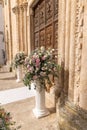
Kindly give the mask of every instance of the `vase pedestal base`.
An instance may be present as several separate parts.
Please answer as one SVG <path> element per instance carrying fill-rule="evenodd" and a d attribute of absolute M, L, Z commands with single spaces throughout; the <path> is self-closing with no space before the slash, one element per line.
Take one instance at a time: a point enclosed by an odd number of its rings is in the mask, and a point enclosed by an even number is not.
<path fill-rule="evenodd" d="M 34 107 L 33 112 L 37 119 L 38 118 L 39 118 L 49 115 L 50 113 L 46 107 L 44 110 L 39 110 L 35 108 Z"/>
<path fill-rule="evenodd" d="M 21 79 L 17 79 L 16 82 L 18 83 L 22 81 Z"/>

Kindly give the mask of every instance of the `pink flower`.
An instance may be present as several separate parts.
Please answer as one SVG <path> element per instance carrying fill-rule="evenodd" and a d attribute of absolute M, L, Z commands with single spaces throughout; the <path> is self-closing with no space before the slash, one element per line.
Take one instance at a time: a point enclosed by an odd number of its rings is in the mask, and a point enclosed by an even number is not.
<path fill-rule="evenodd" d="M 40 58 L 36 59 L 36 66 L 39 66 L 40 64 L 40 59 L 38 59 Z"/>
<path fill-rule="evenodd" d="M 34 77 L 33 75 L 33 79 L 36 80 L 37 78 L 36 74 Z"/>
<path fill-rule="evenodd" d="M 43 55 L 42 60 L 45 60 L 45 57 Z"/>
<path fill-rule="evenodd" d="M 29 72 L 33 73 L 34 69 L 33 67 L 29 67 L 28 70 Z"/>
<path fill-rule="evenodd" d="M 39 57 L 37 60 L 36 58 L 36 63 L 39 63 L 40 61 Z"/>

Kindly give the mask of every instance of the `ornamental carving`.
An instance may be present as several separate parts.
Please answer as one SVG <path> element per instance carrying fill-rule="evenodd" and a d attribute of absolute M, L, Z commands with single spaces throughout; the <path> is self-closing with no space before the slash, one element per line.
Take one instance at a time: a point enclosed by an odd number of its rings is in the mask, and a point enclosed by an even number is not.
<path fill-rule="evenodd" d="M 58 22 L 59 21 L 55 22 L 54 27 L 54 33 L 55 31 L 54 39 L 55 43 L 54 41 L 54 47 L 55 49 L 58 48 Z"/>
<path fill-rule="evenodd" d="M 45 30 L 41 30 L 43 31 L 40 31 L 40 46 L 45 46 Z"/>
<path fill-rule="evenodd" d="M 41 28 L 45 23 L 45 1 L 44 1 L 40 4 L 39 11 L 39 22 Z"/>
<path fill-rule="evenodd" d="M 35 41 L 35 48 L 39 46 L 39 33 L 35 33 L 35 39 L 34 37 Z"/>
<path fill-rule="evenodd" d="M 56 49 L 58 42 L 58 0 L 42 0 L 38 2 L 35 6 L 33 10 L 34 12 L 34 17 L 33 15 L 34 21 L 34 34 L 35 38 L 34 36 L 35 40 L 33 41 L 35 41 L 34 45 L 35 47 L 37 46 L 41 46 L 43 45 L 47 47 L 55 47 Z M 37 32 L 39 33 L 36 33 Z"/>
<path fill-rule="evenodd" d="M 46 0 L 46 23 L 50 22 L 52 20 L 53 12 L 53 0 Z"/>
<path fill-rule="evenodd" d="M 84 11 L 84 7 L 80 1 L 78 3 L 77 9 L 76 24 L 76 37 L 75 52 L 75 57 L 76 55 L 75 60 L 75 86 L 78 90 L 78 88 L 80 84 L 80 78 L 81 64 L 81 57 L 82 51 L 83 37 L 83 19 Z M 79 101 L 79 93 L 76 100 L 77 104 Z"/>
<path fill-rule="evenodd" d="M 39 28 L 39 8 L 36 8 L 35 10 L 34 23 L 35 30 L 38 30 Z"/>
<path fill-rule="evenodd" d="M 14 6 L 16 7 L 12 8 L 13 13 L 18 14 L 19 12 L 19 7 L 18 6 Z"/>
<path fill-rule="evenodd" d="M 46 28 L 46 46 L 48 47 L 52 47 L 53 45 L 52 46 L 53 42 L 53 30 L 52 25 Z"/>
<path fill-rule="evenodd" d="M 55 1 L 54 4 L 54 18 L 57 18 L 58 16 L 58 0 L 53 0 Z"/>

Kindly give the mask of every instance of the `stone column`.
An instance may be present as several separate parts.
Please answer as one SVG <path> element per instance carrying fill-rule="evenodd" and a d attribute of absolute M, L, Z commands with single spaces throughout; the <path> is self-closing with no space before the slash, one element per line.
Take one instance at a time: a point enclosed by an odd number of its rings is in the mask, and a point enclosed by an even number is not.
<path fill-rule="evenodd" d="M 65 0 L 59 0 L 59 4 L 57 5 L 59 5 L 58 12 L 59 12 L 58 17 L 58 26 L 59 24 L 58 29 L 58 65 L 59 63 L 62 69 L 61 68 L 61 72 L 59 80 L 60 83 L 59 83 L 61 87 L 61 90 L 64 86 L 64 69 L 65 55 L 65 14 L 66 16 L 65 11 Z"/>
<path fill-rule="evenodd" d="M 24 49 L 24 37 L 23 33 L 24 33 L 23 20 L 23 12 L 24 10 L 22 5 L 18 8 L 20 8 L 20 24 L 19 22 L 20 30 L 20 51 L 23 51 Z"/>
<path fill-rule="evenodd" d="M 19 51 L 19 42 L 20 44 L 19 39 L 19 8 L 17 7 L 15 7 L 12 9 L 16 16 L 16 44 L 15 42 L 16 46 L 17 52 Z"/>
<path fill-rule="evenodd" d="M 29 29 L 28 27 L 29 31 L 28 38 L 29 36 L 28 41 L 28 55 L 34 47 L 33 48 L 34 42 L 34 33 L 32 32 L 34 32 L 33 28 L 34 24 L 33 26 L 34 22 L 33 24 L 34 20 L 33 22 L 33 16 L 34 14 L 32 8 L 29 8 Z"/>
<path fill-rule="evenodd" d="M 69 97 L 67 98 L 71 101 L 73 101 L 74 97 L 74 78 L 75 64 L 75 31 L 76 17 L 76 8 L 77 0 L 71 0 L 71 17 L 70 22 L 71 20 L 70 33 L 70 50 L 69 65 L 69 84 L 68 95 Z"/>
<path fill-rule="evenodd" d="M 70 7 L 71 5 L 70 0 L 67 0 L 66 3 L 66 24 L 65 28 L 66 26 L 65 37 L 65 67 L 64 71 L 65 69 L 64 76 L 64 92 L 67 97 L 68 92 L 68 88 L 69 78 L 69 55 L 70 41 L 70 10 L 71 12 Z"/>
<path fill-rule="evenodd" d="M 84 21 L 83 34 L 83 38 L 82 53 L 82 57 L 81 68 L 80 83 L 80 93 L 79 106 L 82 108 L 87 110 L 87 1 L 85 1 L 84 6 Z"/>
<path fill-rule="evenodd" d="M 28 49 L 27 36 L 27 4 L 25 4 L 24 7 L 24 50 L 26 54 L 28 53 Z"/>

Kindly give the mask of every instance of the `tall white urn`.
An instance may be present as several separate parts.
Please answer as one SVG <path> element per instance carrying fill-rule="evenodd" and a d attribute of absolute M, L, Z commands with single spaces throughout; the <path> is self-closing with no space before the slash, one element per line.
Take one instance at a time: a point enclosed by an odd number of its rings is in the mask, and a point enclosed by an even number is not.
<path fill-rule="evenodd" d="M 33 112 L 37 119 L 38 118 L 39 118 L 49 115 L 50 113 L 46 107 L 45 104 L 45 89 L 43 88 L 39 91 L 37 88 L 35 91 L 35 109 L 34 107 Z M 39 85 L 38 83 L 37 85 Z"/>
<path fill-rule="evenodd" d="M 17 66 L 16 73 L 17 74 L 17 78 L 16 82 L 21 82 L 23 78 L 22 65 L 18 65 L 20 66 Z"/>

